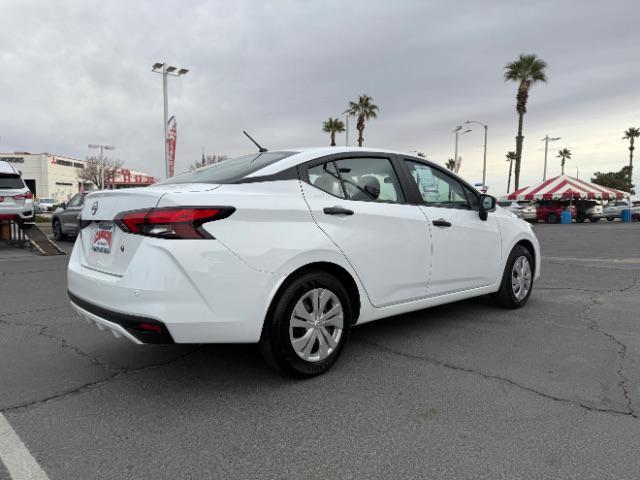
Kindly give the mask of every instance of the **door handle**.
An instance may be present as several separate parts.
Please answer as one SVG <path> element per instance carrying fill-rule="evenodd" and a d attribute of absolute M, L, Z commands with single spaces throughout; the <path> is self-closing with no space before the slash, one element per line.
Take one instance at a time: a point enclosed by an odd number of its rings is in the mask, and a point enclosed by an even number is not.
<path fill-rule="evenodd" d="M 354 212 L 353 211 L 342 207 L 336 206 L 334 207 L 327 207 L 323 209 L 324 213 L 328 215 L 345 215 L 349 216 L 354 214 Z"/>
<path fill-rule="evenodd" d="M 439 227 L 451 227 L 452 225 L 449 221 L 442 219 L 436 219 L 438 220 L 433 220 L 433 225 Z"/>

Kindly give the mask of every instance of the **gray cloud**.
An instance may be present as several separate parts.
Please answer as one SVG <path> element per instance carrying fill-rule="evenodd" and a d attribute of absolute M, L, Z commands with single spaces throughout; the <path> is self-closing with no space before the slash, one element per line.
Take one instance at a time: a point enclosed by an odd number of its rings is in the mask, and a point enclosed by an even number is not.
<path fill-rule="evenodd" d="M 118 156 L 131 166 L 162 175 L 162 97 L 160 76 L 150 73 L 150 64 L 163 59 L 192 70 L 185 78 L 170 79 L 170 110 L 179 120 L 178 169 L 200 158 L 202 145 L 210 153 L 240 154 L 252 148 L 239 133 L 245 127 L 270 148 L 325 144 L 329 141 L 321 131 L 321 121 L 344 110 L 347 101 L 367 92 L 380 107 L 380 117 L 366 126 L 366 145 L 424 151 L 441 163 L 454 154 L 451 129 L 468 118 L 489 123 L 489 183 L 496 194 L 504 191 L 506 180 L 505 151 L 513 149 L 516 124 L 515 85 L 502 82 L 502 66 L 521 52 L 535 52 L 549 63 L 549 84 L 533 87 L 525 123 L 524 184 L 539 180 L 542 160 L 541 138 L 548 132 L 563 137 L 562 145 L 574 150 L 568 172 L 578 165 L 583 178 L 595 170 L 619 169 L 626 160 L 627 148 L 620 139 L 625 128 L 640 124 L 638 84 L 640 73 L 637 50 L 640 38 L 636 25 L 638 10 L 634 1 L 596 2 L 544 1 L 531 2 L 317 1 L 155 2 L 3 1 L 3 27 L 0 31 L 0 110 L 0 150 L 49 151 L 83 158 L 91 141 L 116 144 Z M 481 177 L 482 133 L 476 130 L 462 138 L 463 174 L 474 181 Z"/>

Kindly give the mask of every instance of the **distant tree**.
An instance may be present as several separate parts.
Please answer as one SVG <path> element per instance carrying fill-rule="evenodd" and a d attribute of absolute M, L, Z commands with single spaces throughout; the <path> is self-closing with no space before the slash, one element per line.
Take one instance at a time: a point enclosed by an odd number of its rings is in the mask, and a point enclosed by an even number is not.
<path fill-rule="evenodd" d="M 456 166 L 456 161 L 452 158 L 449 158 L 445 164 L 445 167 L 451 171 L 454 171 Z"/>
<path fill-rule="evenodd" d="M 93 183 L 97 189 L 104 189 L 105 185 L 103 185 L 102 181 L 103 177 L 106 185 L 108 181 L 110 177 L 115 176 L 116 172 L 123 164 L 123 162 L 119 160 L 114 160 L 104 156 L 101 162 L 100 157 L 88 156 L 85 160 L 84 168 L 78 170 L 78 178 L 84 183 Z"/>
<path fill-rule="evenodd" d="M 564 175 L 565 164 L 567 159 L 571 159 L 572 154 L 570 150 L 566 148 L 565 148 L 558 151 L 558 155 L 555 157 L 561 159 L 561 174 Z"/>
<path fill-rule="evenodd" d="M 367 95 L 361 95 L 357 102 L 350 101 L 347 110 L 348 115 L 358 118 L 356 127 L 359 133 L 358 138 L 358 145 L 362 147 L 364 140 L 363 134 L 365 127 L 365 121 L 371 119 L 377 118 L 377 113 L 379 109 L 377 105 L 373 104 L 373 99 Z"/>
<path fill-rule="evenodd" d="M 640 137 L 640 129 L 632 127 L 625 131 L 624 135 L 623 140 L 629 140 L 630 145 L 629 146 L 629 179 L 627 188 L 630 192 L 633 187 L 632 183 L 633 167 L 633 152 L 635 148 L 634 143 L 635 138 Z"/>
<path fill-rule="evenodd" d="M 336 133 L 341 133 L 345 131 L 344 122 L 336 118 L 329 117 L 323 124 L 323 132 L 329 133 L 331 142 L 329 146 L 336 146 L 335 137 Z"/>
<path fill-rule="evenodd" d="M 209 155 L 203 156 L 201 161 L 197 161 L 189 166 L 189 171 L 192 171 L 198 168 L 209 165 L 221 162 L 230 158 L 225 154 L 221 155 L 217 155 Z"/>
<path fill-rule="evenodd" d="M 417 152 L 417 156 L 421 158 L 426 158 L 426 154 L 423 152 Z"/>
<path fill-rule="evenodd" d="M 631 170 L 629 166 L 625 166 L 620 171 L 614 172 L 595 172 L 590 181 L 599 185 L 623 191 L 627 191 L 632 194 L 635 194 L 634 185 L 630 185 L 630 174 Z"/>
<path fill-rule="evenodd" d="M 537 82 L 546 82 L 547 78 L 545 70 L 547 66 L 546 62 L 538 57 L 534 54 L 527 55 L 522 53 L 517 60 L 508 63 L 505 67 L 504 77 L 505 81 L 513 81 L 519 83 L 517 97 L 517 103 L 516 108 L 518 115 L 518 127 L 516 139 L 516 151 L 514 179 L 514 187 L 516 191 L 519 187 L 520 173 L 524 136 L 522 135 L 524 114 L 526 113 L 526 106 L 530 87 Z"/>
<path fill-rule="evenodd" d="M 516 158 L 516 152 L 512 151 L 508 151 L 506 155 L 506 161 L 509 162 L 509 173 L 508 178 L 507 193 L 509 193 L 510 189 L 512 171 L 513 163 Z"/>

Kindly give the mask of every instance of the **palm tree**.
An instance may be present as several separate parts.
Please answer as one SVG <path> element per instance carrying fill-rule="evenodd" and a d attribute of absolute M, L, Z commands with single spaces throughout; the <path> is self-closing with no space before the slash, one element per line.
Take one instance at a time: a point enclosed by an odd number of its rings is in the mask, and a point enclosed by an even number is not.
<path fill-rule="evenodd" d="M 452 158 L 449 158 L 445 164 L 445 167 L 451 171 L 454 171 L 455 169 L 456 163 L 454 159 Z"/>
<path fill-rule="evenodd" d="M 570 150 L 566 148 L 563 149 L 558 151 L 558 156 L 557 154 L 556 158 L 561 158 L 561 161 L 562 175 L 564 175 L 564 171 L 565 163 L 567 159 L 571 159 L 571 155 L 572 155 Z"/>
<path fill-rule="evenodd" d="M 630 144 L 629 147 L 629 192 L 631 192 L 633 185 L 632 186 L 633 163 L 633 152 L 635 148 L 634 145 L 634 139 L 640 137 L 640 129 L 632 127 L 625 131 L 625 135 L 622 140 L 627 140 L 628 138 Z"/>
<path fill-rule="evenodd" d="M 508 151 L 506 155 L 506 161 L 509 162 L 509 172 L 507 189 L 507 193 L 509 193 L 512 172 L 513 162 L 516 158 L 516 152 L 512 151 Z"/>
<path fill-rule="evenodd" d="M 329 146 L 336 146 L 335 137 L 336 133 L 341 133 L 345 131 L 344 123 L 340 120 L 335 118 L 329 117 L 323 124 L 323 132 L 330 133 L 331 142 Z"/>
<path fill-rule="evenodd" d="M 509 81 L 519 82 L 516 109 L 518 113 L 518 130 L 516 138 L 516 151 L 514 179 L 514 186 L 516 190 L 519 188 L 520 172 L 524 136 L 522 134 L 524 114 L 526 113 L 526 105 L 529 93 L 529 88 L 534 84 L 538 82 L 547 82 L 546 71 L 547 63 L 533 54 L 520 54 L 517 60 L 508 63 L 505 67 L 504 80 Z"/>
<path fill-rule="evenodd" d="M 358 138 L 358 145 L 362 147 L 364 140 L 363 134 L 365 127 L 365 121 L 371 119 L 377 118 L 377 111 L 380 109 L 373 103 L 373 99 L 365 94 L 360 96 L 357 102 L 350 101 L 346 113 L 353 117 L 357 117 L 357 123 L 356 127 L 359 133 Z"/>

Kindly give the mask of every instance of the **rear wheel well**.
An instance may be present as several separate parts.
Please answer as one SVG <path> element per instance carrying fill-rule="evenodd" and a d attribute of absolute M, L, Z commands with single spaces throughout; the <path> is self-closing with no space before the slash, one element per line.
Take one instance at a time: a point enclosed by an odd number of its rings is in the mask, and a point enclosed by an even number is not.
<path fill-rule="evenodd" d="M 328 262 L 315 262 L 301 267 L 289 274 L 279 288 L 271 301 L 267 315 L 267 318 L 269 318 L 277 300 L 288 285 L 302 274 L 312 271 L 320 271 L 328 273 L 337 278 L 342 284 L 347 292 L 351 304 L 351 308 L 353 316 L 353 323 L 354 325 L 359 317 L 361 305 L 360 299 L 360 295 L 357 284 L 349 272 L 342 267 L 336 264 Z"/>
<path fill-rule="evenodd" d="M 532 243 L 530 241 L 526 240 L 520 240 L 514 247 L 518 245 L 521 245 L 528 250 L 532 258 L 533 262 L 532 269 L 534 274 L 535 274 L 536 262 L 536 257 L 535 250 Z"/>

